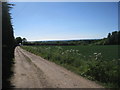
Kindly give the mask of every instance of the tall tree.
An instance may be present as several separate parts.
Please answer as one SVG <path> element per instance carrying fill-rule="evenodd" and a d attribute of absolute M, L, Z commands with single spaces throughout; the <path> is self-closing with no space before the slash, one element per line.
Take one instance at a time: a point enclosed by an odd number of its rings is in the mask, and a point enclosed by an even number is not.
<path fill-rule="evenodd" d="M 26 38 L 23 38 L 22 41 L 23 46 L 24 45 L 28 43 Z"/>
<path fill-rule="evenodd" d="M 113 32 L 111 33 L 113 34 L 109 33 L 106 41 L 106 44 L 113 45 L 118 45 L 119 44 L 119 40 L 120 34 L 119 35 L 120 31 L 115 31 Z"/>
<path fill-rule="evenodd" d="M 22 38 L 20 37 L 16 37 L 15 41 L 16 43 L 16 45 L 22 44 Z"/>
<path fill-rule="evenodd" d="M 14 56 L 14 41 L 13 28 L 11 22 L 11 17 L 9 12 L 11 8 L 11 4 L 9 4 L 6 2 L 2 2 L 2 70 L 3 68 L 2 73 L 2 80 L 3 78 L 2 82 L 3 81 L 2 85 L 3 83 L 3 88 L 6 88 L 10 86 L 10 82 L 8 80 L 11 75 L 12 72 L 11 71 L 12 64 L 13 62 L 12 60 Z"/>
<path fill-rule="evenodd" d="M 22 42 L 27 42 L 27 40 L 28 39 L 24 38 L 23 37 Z"/>

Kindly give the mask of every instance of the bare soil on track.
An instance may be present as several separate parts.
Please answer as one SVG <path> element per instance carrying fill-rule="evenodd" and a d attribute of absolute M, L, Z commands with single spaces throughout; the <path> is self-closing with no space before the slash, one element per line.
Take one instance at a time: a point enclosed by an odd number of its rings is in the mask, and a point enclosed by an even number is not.
<path fill-rule="evenodd" d="M 13 67 L 14 74 L 12 78 L 11 77 L 11 82 L 15 87 L 16 88 L 103 88 L 103 87 L 99 85 L 92 81 L 86 79 L 78 75 L 77 75 L 70 71 L 54 63 L 44 59 L 39 56 L 33 54 L 27 51 L 22 49 L 18 46 L 15 50 L 15 60 L 14 69 Z"/>

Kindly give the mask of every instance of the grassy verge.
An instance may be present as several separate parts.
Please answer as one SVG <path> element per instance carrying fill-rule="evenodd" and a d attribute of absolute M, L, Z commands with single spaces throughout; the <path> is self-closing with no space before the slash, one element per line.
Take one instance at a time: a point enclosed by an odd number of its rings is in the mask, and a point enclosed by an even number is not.
<path fill-rule="evenodd" d="M 78 74 L 91 80 L 97 81 L 98 82 L 106 87 L 113 88 L 117 88 L 119 87 L 118 83 L 120 82 L 119 76 L 120 70 L 117 68 L 120 68 L 120 65 L 119 67 L 118 63 L 120 60 L 118 57 L 118 50 L 117 46 L 113 45 L 115 46 L 22 46 L 22 48 L 27 50 L 28 51 L 40 56 L 48 60 L 56 63 Z"/>

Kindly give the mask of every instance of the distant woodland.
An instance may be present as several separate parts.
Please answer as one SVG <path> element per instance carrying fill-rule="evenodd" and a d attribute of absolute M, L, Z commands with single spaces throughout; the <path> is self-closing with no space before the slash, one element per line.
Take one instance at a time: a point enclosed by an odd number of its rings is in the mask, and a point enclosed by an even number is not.
<path fill-rule="evenodd" d="M 79 40 L 71 40 L 57 41 L 42 41 L 30 42 L 28 41 L 27 43 L 27 39 L 24 38 L 23 43 L 22 41 L 22 37 L 20 40 L 20 37 L 18 37 L 16 38 L 16 42 L 22 43 L 24 45 L 64 45 L 62 46 L 67 45 L 120 45 L 120 40 L 119 42 L 120 35 L 120 31 L 115 31 L 111 33 L 108 33 L 108 36 L 106 38 L 100 39 L 93 39 Z"/>
<path fill-rule="evenodd" d="M 105 38 L 95 43 L 95 44 L 102 45 L 120 45 L 120 39 L 119 41 L 120 37 L 120 31 L 115 31 L 113 32 L 108 34 L 107 38 Z"/>

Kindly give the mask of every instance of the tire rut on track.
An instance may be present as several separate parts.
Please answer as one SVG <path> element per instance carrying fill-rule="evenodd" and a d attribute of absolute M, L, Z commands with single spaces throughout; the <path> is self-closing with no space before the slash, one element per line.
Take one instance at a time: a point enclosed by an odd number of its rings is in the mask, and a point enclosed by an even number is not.
<path fill-rule="evenodd" d="M 75 74 L 68 70 L 54 63 L 44 59 L 39 56 L 33 54 L 27 51 L 20 48 L 21 47 L 16 47 L 15 52 L 15 61 L 14 70 L 13 68 L 14 74 L 12 78 L 11 77 L 11 82 L 15 87 L 16 88 L 103 88 L 103 87 L 99 85 L 92 81 L 86 79 L 80 76 Z"/>

